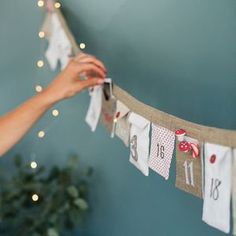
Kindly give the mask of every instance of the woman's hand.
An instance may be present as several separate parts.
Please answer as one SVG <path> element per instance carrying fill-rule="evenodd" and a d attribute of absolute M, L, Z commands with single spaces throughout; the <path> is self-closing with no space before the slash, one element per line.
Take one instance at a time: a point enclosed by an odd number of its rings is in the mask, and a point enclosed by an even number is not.
<path fill-rule="evenodd" d="M 84 54 L 80 54 L 80 55 L 72 59 L 67 66 L 57 77 L 45 90 L 28 100 L 17 108 L 1 117 L 0 118 L 0 157 L 20 140 L 30 129 L 46 111 L 52 107 L 55 103 L 59 101 L 73 96 L 81 91 L 86 88 L 93 86 L 98 85 L 103 83 L 106 76 L 106 71 L 105 67 L 101 61 L 92 56 Z M 87 78 L 86 80 L 81 80 L 80 77 L 83 76 Z"/>
<path fill-rule="evenodd" d="M 55 103 L 61 100 L 72 97 L 86 88 L 91 87 L 98 85 L 103 84 L 106 77 L 107 72 L 104 64 L 93 56 L 87 54 L 81 53 L 79 56 L 72 58 L 65 69 L 60 73 L 57 77 L 48 87 L 45 91 L 52 102 Z M 81 77 L 86 78 L 88 79 L 81 80 Z"/>

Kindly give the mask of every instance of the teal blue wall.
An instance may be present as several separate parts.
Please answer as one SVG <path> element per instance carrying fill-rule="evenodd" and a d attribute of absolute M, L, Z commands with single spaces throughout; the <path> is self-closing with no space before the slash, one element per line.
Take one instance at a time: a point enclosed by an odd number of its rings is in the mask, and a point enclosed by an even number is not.
<path fill-rule="evenodd" d="M 111 76 L 116 83 L 142 101 L 154 107 L 191 121 L 213 126 L 236 129 L 236 107 L 236 0 L 151 0 L 147 1 L 133 0 L 63 0 L 62 4 L 66 18 L 78 42 L 86 42 L 88 53 L 94 54 L 105 62 Z M 168 182 L 152 172 L 147 179 L 128 162 L 129 152 L 118 139 L 110 139 L 101 125 L 95 134 L 91 133 L 84 120 L 89 101 L 87 93 L 85 92 L 79 96 L 61 103 L 57 106 L 61 111 L 61 115 L 44 140 L 39 142 L 36 137 L 36 131 L 50 122 L 52 118 L 49 114 L 12 150 L 1 161 L 1 165 L 8 167 L 15 152 L 22 152 L 28 161 L 32 152 L 36 154 L 39 163 L 65 163 L 67 153 L 77 152 L 85 164 L 93 166 L 95 170 L 91 194 L 91 212 L 87 223 L 80 230 L 85 236 L 151 236 L 158 235 L 165 236 L 176 235 L 180 236 L 221 235 L 224 234 L 208 226 L 201 221 L 202 209 L 202 201 L 175 188 L 175 162 L 171 168 L 171 176 Z M 0 115 L 33 95 L 33 82 L 41 80 L 46 85 L 56 74 L 49 71 L 48 67 L 40 71 L 36 69 L 34 63 L 42 54 L 46 44 L 41 45 L 37 35 L 42 18 L 42 12 L 36 6 L 36 1 L 28 0 L 15 1 L 11 0 L 2 0 L 0 10 L 0 72 Z"/>

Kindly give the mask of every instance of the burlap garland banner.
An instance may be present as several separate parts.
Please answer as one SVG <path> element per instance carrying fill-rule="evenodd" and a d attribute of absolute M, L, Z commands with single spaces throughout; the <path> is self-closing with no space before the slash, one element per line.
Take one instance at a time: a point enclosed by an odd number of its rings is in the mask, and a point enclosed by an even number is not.
<path fill-rule="evenodd" d="M 166 113 L 154 108 L 139 101 L 129 94 L 124 90 L 116 85 L 114 85 L 113 89 L 113 93 L 116 98 L 126 105 L 129 109 L 154 123 L 164 127 L 172 131 L 176 131 L 178 129 L 185 129 L 190 137 L 197 139 L 200 143 L 208 142 L 236 148 L 236 131 L 229 130 L 211 127 L 201 125 L 187 121 Z M 81 52 L 76 42 L 74 37 L 68 27 L 64 18 L 59 9 L 55 9 L 54 13 L 55 12 L 58 16 L 63 28 L 70 41 L 72 46 L 73 52 L 76 55 Z"/>

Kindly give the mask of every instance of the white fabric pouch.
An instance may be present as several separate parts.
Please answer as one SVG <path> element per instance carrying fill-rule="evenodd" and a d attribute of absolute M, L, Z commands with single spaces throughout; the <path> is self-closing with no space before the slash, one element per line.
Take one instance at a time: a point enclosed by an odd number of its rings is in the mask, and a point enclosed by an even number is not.
<path fill-rule="evenodd" d="M 152 135 L 151 148 L 149 162 L 149 167 L 162 176 L 167 180 L 169 177 L 169 171 L 172 159 L 174 149 L 175 145 L 175 133 L 165 128 L 159 126 L 155 124 L 152 124 Z"/>
<path fill-rule="evenodd" d="M 149 121 L 143 117 L 137 114 L 132 112 L 129 117 L 129 123 L 131 124 L 130 135 L 130 162 L 134 165 L 146 176 L 150 175 L 149 174 L 148 160 L 149 154 L 149 144 L 150 140 L 149 136 L 150 128 L 150 121 Z"/>
<path fill-rule="evenodd" d="M 231 188 L 231 178 L 232 156 L 232 149 L 229 147 L 206 143 L 204 153 L 205 151 L 205 189 L 204 194 L 203 213 L 202 220 L 208 224 L 228 234 L 230 230 L 230 210 Z"/>
<path fill-rule="evenodd" d="M 87 124 L 92 128 L 90 129 L 94 132 L 96 130 L 97 124 L 98 124 L 101 112 L 102 104 L 102 92 L 103 94 L 102 86 L 95 86 L 91 92 L 90 90 L 90 97 L 91 95 L 90 103 L 85 120 Z"/>
<path fill-rule="evenodd" d="M 60 62 L 62 71 L 65 68 L 69 61 L 69 57 L 72 51 L 72 47 L 70 42 L 67 36 L 62 27 L 57 15 L 54 13 L 52 13 L 51 20 L 50 30 L 51 30 L 49 37 L 49 45 L 45 55 L 49 63 L 51 69 L 54 70 L 56 69 L 58 62 L 59 60 Z"/>

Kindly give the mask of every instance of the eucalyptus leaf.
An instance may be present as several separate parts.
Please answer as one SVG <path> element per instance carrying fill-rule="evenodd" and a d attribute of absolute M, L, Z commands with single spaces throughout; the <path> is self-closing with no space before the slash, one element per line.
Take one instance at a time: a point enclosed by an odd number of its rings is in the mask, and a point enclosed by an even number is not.
<path fill-rule="evenodd" d="M 34 171 L 28 167 L 28 162 L 22 163 L 24 162 L 21 156 L 17 155 L 14 160 L 17 168 L 15 172 L 10 172 L 8 178 L 3 178 L 2 173 L 0 171 L 1 199 L 1 224 L 5 226 L 6 225 L 4 232 L 0 232 L 1 236 L 19 235 L 44 236 L 58 236 L 63 234 L 67 228 L 74 229 L 78 224 L 78 219 L 81 219 L 88 208 L 87 197 L 87 191 L 89 187 L 88 175 L 87 175 L 86 171 L 76 171 L 75 164 L 78 158 L 76 155 L 72 157 L 71 168 L 68 166 L 60 167 L 56 165 L 47 170 L 44 165 Z M 33 194 L 37 194 L 39 197 L 38 201 L 33 202 L 32 198 Z M 22 217 L 16 217 L 20 215 Z"/>
<path fill-rule="evenodd" d="M 47 236 L 59 236 L 59 235 L 56 229 L 54 228 L 49 228 L 47 231 Z"/>
<path fill-rule="evenodd" d="M 74 204 L 82 210 L 87 210 L 88 208 L 88 204 L 85 200 L 81 198 L 77 198 L 74 202 Z"/>
<path fill-rule="evenodd" d="M 33 233 L 33 235 L 31 236 L 42 236 L 38 233 L 37 232 Z"/>
<path fill-rule="evenodd" d="M 79 193 L 76 187 L 74 186 L 69 186 L 67 189 L 68 194 L 72 197 L 75 198 L 77 198 L 79 195 Z"/>

